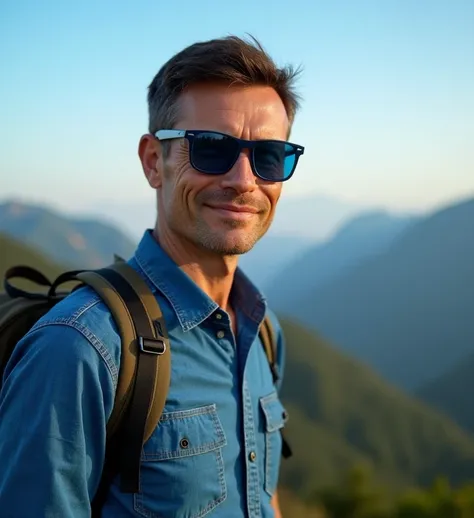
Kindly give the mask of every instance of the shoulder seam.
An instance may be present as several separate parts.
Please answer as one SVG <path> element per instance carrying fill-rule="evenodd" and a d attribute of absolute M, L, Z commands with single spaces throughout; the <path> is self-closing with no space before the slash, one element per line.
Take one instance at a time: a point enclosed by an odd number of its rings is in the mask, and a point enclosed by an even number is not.
<path fill-rule="evenodd" d="M 110 353 L 101 340 L 88 328 L 76 320 L 69 318 L 59 318 L 57 319 L 41 323 L 32 327 L 31 332 L 50 326 L 56 325 L 69 327 L 74 329 L 82 335 L 92 346 L 100 356 L 106 365 L 113 382 L 114 388 L 116 390 L 118 379 L 118 374 L 119 370 Z"/>
<path fill-rule="evenodd" d="M 92 296 L 87 302 L 82 305 L 72 314 L 71 319 L 72 320 L 77 320 L 87 311 L 100 303 L 101 301 L 100 297 L 98 295 L 96 296 L 92 295 Z"/>

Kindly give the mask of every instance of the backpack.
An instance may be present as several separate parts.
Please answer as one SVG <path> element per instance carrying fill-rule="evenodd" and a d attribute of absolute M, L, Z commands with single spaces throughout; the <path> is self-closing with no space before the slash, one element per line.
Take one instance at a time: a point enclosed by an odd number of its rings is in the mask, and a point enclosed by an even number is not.
<path fill-rule="evenodd" d="M 28 266 L 14 266 L 6 272 L 4 280 L 5 292 L 0 293 L 0 387 L 1 391 L 4 370 L 16 344 L 40 318 L 56 304 L 79 287 L 86 285 L 95 290 L 109 308 L 120 333 L 122 347 L 120 368 L 113 410 L 107 424 L 107 435 L 105 459 L 101 480 L 92 504 L 92 517 L 100 516 L 100 510 L 105 500 L 109 486 L 116 475 L 120 472 L 120 489 L 124 492 L 139 492 L 139 477 L 142 446 L 149 438 L 158 424 L 165 405 L 171 375 L 171 349 L 165 321 L 157 300 L 142 277 L 124 260 L 115 256 L 115 262 L 107 267 L 95 270 L 73 270 L 62 273 L 52 282 L 41 272 Z M 272 325 L 267 315 L 259 329 L 259 335 L 267 356 L 274 382 L 279 381 L 276 365 L 276 342 Z M 18 288 L 9 282 L 14 278 L 28 280 L 44 288 L 42 292 L 31 292 Z M 284 458 L 291 456 L 291 449 L 282 434 L 283 443 L 282 454 Z M 71 281 L 76 284 L 71 290 L 57 291 L 62 285 Z"/>

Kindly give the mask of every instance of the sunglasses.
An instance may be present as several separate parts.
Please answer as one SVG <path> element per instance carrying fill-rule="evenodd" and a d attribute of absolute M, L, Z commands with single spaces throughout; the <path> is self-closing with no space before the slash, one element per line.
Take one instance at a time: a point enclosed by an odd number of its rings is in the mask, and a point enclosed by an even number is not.
<path fill-rule="evenodd" d="M 200 130 L 159 130 L 154 134 L 159 141 L 182 138 L 188 139 L 189 145 L 189 159 L 193 168 L 202 173 L 213 175 L 222 175 L 231 170 L 243 149 L 249 149 L 251 167 L 254 174 L 261 179 L 272 182 L 283 182 L 289 180 L 295 171 L 299 158 L 304 152 L 304 147 L 288 142 L 276 140 L 243 140 L 220 132 Z"/>

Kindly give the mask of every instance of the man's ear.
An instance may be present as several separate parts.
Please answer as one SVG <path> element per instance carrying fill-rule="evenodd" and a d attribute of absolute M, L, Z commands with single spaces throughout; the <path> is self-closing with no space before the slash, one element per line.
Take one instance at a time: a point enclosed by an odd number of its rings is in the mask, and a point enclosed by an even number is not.
<path fill-rule="evenodd" d="M 144 173 L 150 186 L 154 189 L 161 187 L 162 181 L 162 150 L 160 142 L 151 134 L 146 134 L 141 137 L 138 148 L 138 153 Z"/>

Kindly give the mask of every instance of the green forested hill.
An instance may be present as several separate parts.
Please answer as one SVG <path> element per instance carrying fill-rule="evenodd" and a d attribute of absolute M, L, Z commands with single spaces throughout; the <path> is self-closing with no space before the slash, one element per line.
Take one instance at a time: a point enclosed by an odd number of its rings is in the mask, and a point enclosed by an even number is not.
<path fill-rule="evenodd" d="M 22 265 L 33 267 L 39 270 L 51 280 L 64 271 L 64 267 L 54 263 L 42 253 L 30 246 L 9 236 L 0 233 L 0 277 L 2 284 L 0 289 L 3 289 L 3 280 L 5 273 L 11 266 Z M 29 289 L 33 287 L 29 284 L 22 284 Z"/>
<path fill-rule="evenodd" d="M 288 431 L 295 450 L 295 458 L 283 462 L 283 481 L 290 486 L 303 492 L 310 491 L 312 486 L 329 484 L 355 463 L 365 462 L 373 466 L 378 479 L 399 487 L 414 484 L 427 484 L 439 474 L 446 474 L 455 484 L 474 476 L 474 438 L 451 421 L 387 383 L 367 367 L 343 355 L 315 334 L 288 320 L 281 320 L 288 343 L 287 361 L 283 397 L 290 411 Z"/>
<path fill-rule="evenodd" d="M 474 433 L 474 402 L 473 398 L 474 390 L 474 354 L 464 359 L 443 375 L 428 383 L 419 390 L 416 394 L 422 400 L 444 413 L 464 428 Z"/>

